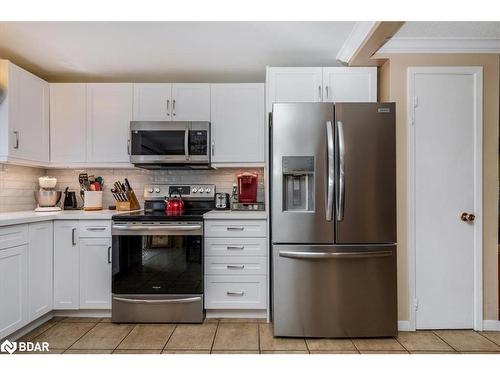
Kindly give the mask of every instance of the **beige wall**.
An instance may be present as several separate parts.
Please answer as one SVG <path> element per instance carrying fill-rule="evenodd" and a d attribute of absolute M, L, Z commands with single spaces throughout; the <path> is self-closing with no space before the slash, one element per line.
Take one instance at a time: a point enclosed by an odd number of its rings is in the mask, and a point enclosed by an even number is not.
<path fill-rule="evenodd" d="M 407 68 L 414 66 L 483 66 L 483 276 L 484 280 L 483 291 L 484 320 L 498 320 L 498 296 L 497 229 L 498 225 L 497 214 L 499 122 L 499 55 L 491 54 L 401 54 L 385 56 L 390 59 L 380 68 L 379 93 L 381 101 L 396 101 L 397 115 L 397 198 L 398 220 L 398 294 L 399 320 L 409 320 L 408 283 L 407 226 L 408 209 L 407 204 L 407 167 L 406 122 Z"/>

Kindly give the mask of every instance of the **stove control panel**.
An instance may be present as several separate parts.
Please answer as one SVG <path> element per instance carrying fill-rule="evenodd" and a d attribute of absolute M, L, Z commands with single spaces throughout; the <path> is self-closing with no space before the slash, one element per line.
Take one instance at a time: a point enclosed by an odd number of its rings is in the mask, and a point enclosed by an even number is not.
<path fill-rule="evenodd" d="M 144 186 L 144 196 L 145 200 L 157 200 L 164 199 L 170 195 L 175 196 L 181 195 L 183 199 L 187 199 L 210 200 L 214 199 L 216 188 L 216 186 L 211 184 L 194 184 L 190 185 L 172 184 L 154 184 Z"/>

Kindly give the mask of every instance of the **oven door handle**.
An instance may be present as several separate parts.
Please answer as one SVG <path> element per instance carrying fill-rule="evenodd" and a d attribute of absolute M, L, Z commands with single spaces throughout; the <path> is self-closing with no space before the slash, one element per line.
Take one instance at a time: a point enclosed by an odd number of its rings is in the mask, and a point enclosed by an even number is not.
<path fill-rule="evenodd" d="M 117 224 L 113 224 L 112 229 L 120 230 L 141 231 L 156 231 L 160 230 L 185 231 L 189 231 L 200 230 L 202 229 L 201 225 L 154 225 L 150 226 L 144 225 L 135 225 Z"/>
<path fill-rule="evenodd" d="M 199 297 L 194 297 L 174 299 L 151 300 L 141 299 L 133 299 L 118 297 L 113 297 L 113 300 L 121 302 L 136 304 L 149 304 L 172 303 L 188 303 L 199 302 L 201 301 L 201 297 L 197 296 Z"/>

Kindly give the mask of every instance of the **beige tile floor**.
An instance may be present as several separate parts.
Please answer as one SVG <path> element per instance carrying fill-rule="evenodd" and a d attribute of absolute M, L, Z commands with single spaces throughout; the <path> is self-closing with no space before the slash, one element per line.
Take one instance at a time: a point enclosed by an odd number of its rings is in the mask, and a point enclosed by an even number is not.
<path fill-rule="evenodd" d="M 112 324 L 109 319 L 89 318 L 54 318 L 22 337 L 18 341 L 49 342 L 52 353 L 57 354 L 203 354 L 363 354 L 417 354 L 500 353 L 500 332 L 476 332 L 469 330 L 456 330 L 401 332 L 394 338 L 358 339 L 323 339 L 275 338 L 272 334 L 272 325 L 258 320 L 208 319 L 202 324 Z"/>

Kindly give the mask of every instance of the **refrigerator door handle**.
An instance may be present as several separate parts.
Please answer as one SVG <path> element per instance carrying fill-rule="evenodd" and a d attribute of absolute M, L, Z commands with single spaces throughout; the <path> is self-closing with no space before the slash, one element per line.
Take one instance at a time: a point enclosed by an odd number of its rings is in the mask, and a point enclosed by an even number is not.
<path fill-rule="evenodd" d="M 331 120 L 326 122 L 327 144 L 327 188 L 326 211 L 326 221 L 332 221 L 333 213 L 334 185 L 334 144 L 332 126 Z"/>
<path fill-rule="evenodd" d="M 345 148 L 344 137 L 343 124 L 341 121 L 337 121 L 337 128 L 338 150 L 338 184 L 337 205 L 336 209 L 337 215 L 337 221 L 342 221 L 344 218 L 345 182 Z"/>
<path fill-rule="evenodd" d="M 279 256 L 282 257 L 300 259 L 317 259 L 332 258 L 341 259 L 364 258 L 383 257 L 387 257 L 392 255 L 392 250 L 384 250 L 382 251 L 374 251 L 352 252 L 312 252 L 290 251 L 279 251 Z"/>

